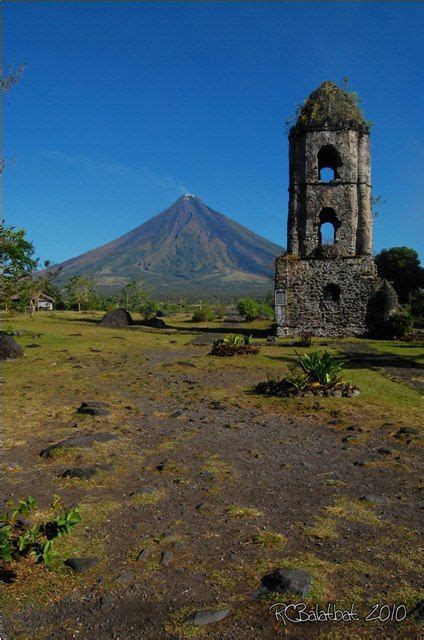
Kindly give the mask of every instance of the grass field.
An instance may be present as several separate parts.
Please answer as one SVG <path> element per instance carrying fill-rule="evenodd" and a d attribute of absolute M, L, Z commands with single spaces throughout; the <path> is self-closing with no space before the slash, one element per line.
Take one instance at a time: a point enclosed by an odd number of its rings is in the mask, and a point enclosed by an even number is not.
<path fill-rule="evenodd" d="M 56 541 L 57 556 L 48 568 L 27 558 L 11 564 L 15 581 L 4 585 L 3 600 L 7 637 L 13 640 L 59 638 L 277 638 L 419 638 L 418 621 L 411 612 L 420 599 L 419 526 L 420 465 L 422 446 L 422 374 L 423 344 L 382 341 L 314 339 L 313 347 L 344 355 L 347 379 L 361 388 L 356 398 L 267 398 L 253 394 L 253 385 L 269 376 L 284 375 L 295 361 L 295 351 L 308 352 L 290 339 L 267 343 L 267 322 L 225 324 L 221 321 L 195 324 L 184 313 L 165 318 L 167 330 L 148 329 L 138 324 L 128 329 L 110 329 L 97 326 L 101 313 L 52 312 L 35 315 L 3 315 L 3 328 L 21 332 L 16 339 L 25 349 L 25 358 L 3 363 L 4 424 L 3 429 L 4 496 L 6 504 L 32 494 L 37 500 L 36 520 L 48 515 L 53 494 L 60 494 L 65 505 L 80 504 L 83 520 L 71 534 Z M 362 619 L 353 625 L 324 623 L 281 626 L 269 610 L 274 598 L 251 599 L 264 574 L 277 567 L 302 568 L 312 573 L 313 585 L 307 604 L 335 602 L 339 608 L 355 603 Z M 224 358 L 208 356 L 209 347 L 190 344 L 199 333 L 249 332 L 260 345 L 259 355 Z M 38 454 L 49 445 L 81 433 L 112 433 L 117 439 L 87 447 L 60 448 L 50 459 Z M 364 622 L 365 614 L 377 603 L 404 604 L 411 615 L 401 622 Z M 199 627 L 184 620 L 196 610 L 228 608 L 231 613 L 219 623 Z M 96 556 L 100 562 L 88 572 L 76 575 L 63 563 L 68 557 Z M 107 402 L 109 415 L 86 416 L 75 413 L 81 402 L 92 400 Z M 66 469 L 94 466 L 97 473 L 87 480 L 60 477 Z M 408 439 L 398 434 L 402 426 L 412 430 Z M 296 596 L 279 594 L 279 601 L 296 601 Z M 366 349 L 360 360 L 345 354 Z M 395 358 L 380 362 L 375 353 Z"/>

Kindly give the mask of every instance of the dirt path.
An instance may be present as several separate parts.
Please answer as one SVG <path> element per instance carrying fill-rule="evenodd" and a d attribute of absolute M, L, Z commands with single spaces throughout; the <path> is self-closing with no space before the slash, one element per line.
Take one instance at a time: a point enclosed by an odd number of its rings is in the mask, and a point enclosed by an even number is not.
<path fill-rule="evenodd" d="M 420 450 L 411 442 L 392 438 L 399 425 L 376 425 L 372 431 L 364 430 L 360 421 L 345 423 L 335 410 L 333 418 L 320 417 L 320 402 L 301 417 L 273 402 L 253 397 L 248 390 L 258 379 L 258 370 L 229 362 L 223 366 L 204 359 L 208 348 L 176 345 L 169 350 L 145 348 L 136 367 L 132 361 L 103 353 L 80 359 L 82 379 L 99 379 L 105 367 L 110 374 L 101 381 L 101 399 L 114 392 L 120 400 L 115 417 L 87 418 L 76 427 L 63 426 L 52 407 L 50 422 L 23 442 L 18 441 L 5 452 L 5 462 L 18 470 L 7 475 L 4 488 L 6 498 L 35 492 L 40 500 L 59 491 L 67 502 L 91 503 L 78 555 L 97 555 L 102 562 L 92 571 L 79 577 L 54 578 L 48 583 L 49 597 L 40 604 L 37 584 L 33 601 L 15 611 L 7 599 L 6 624 L 9 639 L 156 640 L 163 638 L 205 637 L 226 640 L 266 640 L 279 637 L 297 638 L 352 637 L 413 638 L 417 628 L 414 619 L 405 628 L 405 636 L 391 625 L 361 623 L 352 630 L 327 623 L 278 626 L 269 608 L 273 600 L 252 600 L 262 575 L 281 565 L 311 571 L 316 599 L 348 605 L 355 602 L 363 615 L 374 598 L 404 598 L 420 584 L 413 559 L 420 513 L 416 502 Z M 119 440 L 89 452 L 81 450 L 71 459 L 41 459 L 37 453 L 48 444 L 83 429 L 119 434 Z M 110 463 L 111 469 L 89 481 L 68 481 L 57 477 L 66 467 L 85 464 L 93 459 Z M 183 620 L 195 610 L 228 607 L 231 613 L 222 622 L 204 627 L 187 627 Z M 275 532 L 281 535 L 273 545 L 259 534 Z M 73 404 L 86 399 L 82 386 Z M 38 567 L 38 580 L 45 580 L 43 567 Z M 18 598 L 10 585 L 7 592 Z M 136 559 L 142 548 L 147 553 Z"/>

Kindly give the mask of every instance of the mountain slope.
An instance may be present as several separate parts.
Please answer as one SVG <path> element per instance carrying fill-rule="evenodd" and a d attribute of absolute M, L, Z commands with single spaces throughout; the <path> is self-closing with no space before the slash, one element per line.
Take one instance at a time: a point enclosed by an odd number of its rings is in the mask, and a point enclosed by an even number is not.
<path fill-rule="evenodd" d="M 268 290 L 272 283 L 274 258 L 283 251 L 279 246 L 252 232 L 238 223 L 206 206 L 199 198 L 186 195 L 177 200 L 172 206 L 116 240 L 62 263 L 61 282 L 76 274 L 88 274 L 94 277 L 101 287 L 121 287 L 129 279 L 142 277 L 156 293 L 184 296 L 190 294 L 212 293 L 225 295 Z M 239 285 L 240 291 L 233 291 Z"/>

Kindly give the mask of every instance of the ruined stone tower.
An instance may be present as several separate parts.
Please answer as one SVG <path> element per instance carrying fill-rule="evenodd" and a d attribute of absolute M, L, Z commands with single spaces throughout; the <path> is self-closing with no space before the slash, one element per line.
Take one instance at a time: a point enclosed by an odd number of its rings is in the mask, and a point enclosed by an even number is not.
<path fill-rule="evenodd" d="M 289 199 L 287 253 L 276 260 L 275 299 L 275 311 L 278 336 L 293 336 L 307 330 L 318 336 L 364 335 L 378 330 L 397 305 L 396 296 L 391 286 L 377 276 L 376 267 L 372 258 L 372 230 L 369 127 L 354 100 L 334 83 L 326 81 L 311 94 L 300 111 L 298 118 L 289 135 Z"/>

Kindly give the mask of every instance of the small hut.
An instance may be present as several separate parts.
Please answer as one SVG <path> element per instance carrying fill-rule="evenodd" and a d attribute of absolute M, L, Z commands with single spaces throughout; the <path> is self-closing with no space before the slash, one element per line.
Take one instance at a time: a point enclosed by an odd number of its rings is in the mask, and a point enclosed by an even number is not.
<path fill-rule="evenodd" d="M 37 311 L 43 310 L 45 311 L 49 311 L 53 310 L 53 304 L 55 300 L 54 298 L 46 294 L 42 293 L 38 293 L 31 297 L 30 304 L 30 309 L 33 309 Z"/>

